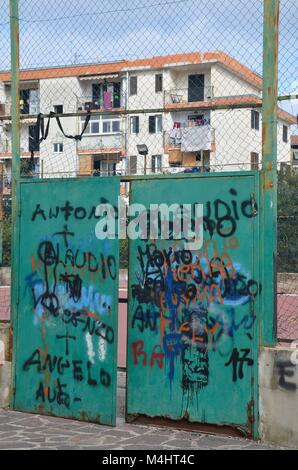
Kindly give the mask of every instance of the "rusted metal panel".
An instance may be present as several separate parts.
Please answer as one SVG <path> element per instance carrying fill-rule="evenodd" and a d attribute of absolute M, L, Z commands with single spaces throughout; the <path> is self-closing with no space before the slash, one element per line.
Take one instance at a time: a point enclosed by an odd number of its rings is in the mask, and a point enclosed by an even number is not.
<path fill-rule="evenodd" d="M 33 181 L 20 183 L 21 207 L 19 222 L 20 255 L 18 262 L 18 293 L 13 300 L 17 313 L 17 325 L 14 331 L 14 350 L 15 384 L 13 406 L 16 410 L 48 414 L 114 425 L 116 420 L 117 346 L 118 300 L 118 239 L 98 239 L 95 234 L 95 228 L 100 216 L 95 208 L 103 201 L 117 208 L 120 181 L 118 177 L 102 178 Z"/>
<path fill-rule="evenodd" d="M 257 436 L 258 406 L 257 372 L 258 356 L 258 324 L 260 319 L 259 302 L 262 291 L 259 273 L 259 179 L 257 173 L 216 174 L 186 178 L 164 178 L 131 182 L 131 203 L 143 204 L 147 211 L 151 204 L 191 204 L 193 215 L 194 204 L 204 204 L 204 244 L 199 250 L 185 250 L 184 240 L 150 238 L 130 240 L 127 372 L 127 420 L 142 416 L 168 418 L 178 421 L 185 419 L 191 422 L 234 427 L 247 435 Z M 168 220 L 175 223 L 171 213 Z"/>

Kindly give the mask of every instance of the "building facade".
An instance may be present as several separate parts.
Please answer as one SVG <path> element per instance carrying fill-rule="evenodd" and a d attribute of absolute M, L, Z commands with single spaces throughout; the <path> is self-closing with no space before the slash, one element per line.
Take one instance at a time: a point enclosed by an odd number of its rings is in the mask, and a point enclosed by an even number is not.
<path fill-rule="evenodd" d="M 171 55 L 131 61 L 29 70 L 22 71 L 20 100 L 21 122 L 21 158 L 23 172 L 43 177 L 159 173 L 190 171 L 228 171 L 258 169 L 261 163 L 262 125 L 261 105 L 262 95 L 262 78 L 224 52 L 207 52 Z M 0 72 L 0 159 L 4 161 L 8 187 L 11 164 L 11 132 L 10 99 L 11 83 L 9 73 Z M 294 117 L 280 109 L 278 113 L 278 163 L 291 162 L 290 125 L 297 123 Z M 38 145 L 35 136 L 35 126 L 38 112 L 47 115 L 52 111 L 61 116 L 60 123 L 64 132 L 55 119 L 51 119 L 47 138 Z M 137 147 L 144 143 L 148 149 L 148 156 L 139 155 Z M 80 134 L 84 130 L 81 140 L 66 137 Z M 90 114 L 89 124 L 85 127 L 86 113 Z"/>

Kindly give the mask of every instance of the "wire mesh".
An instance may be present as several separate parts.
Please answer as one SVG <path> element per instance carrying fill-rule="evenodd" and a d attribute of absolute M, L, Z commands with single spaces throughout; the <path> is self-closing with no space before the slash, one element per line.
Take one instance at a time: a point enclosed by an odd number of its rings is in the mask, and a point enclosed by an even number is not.
<path fill-rule="evenodd" d="M 288 164 L 278 169 L 278 235 L 277 246 L 278 250 L 277 261 L 277 303 L 278 337 L 282 340 L 293 340 L 298 338 L 298 208 L 298 152 L 295 147 L 298 131 L 297 125 L 294 124 L 290 129 L 289 134 L 282 137 L 287 137 L 291 148 Z M 279 95 L 296 95 L 298 91 L 298 60 L 297 41 L 298 35 L 296 26 L 298 18 L 297 2 L 293 0 L 282 0 L 280 4 L 279 49 Z M 280 102 L 281 107 L 287 112 L 296 117 L 297 124 L 298 104 L 297 98 Z"/>
<path fill-rule="evenodd" d="M 41 0 L 19 1 L 21 87 L 20 98 L 21 176 L 42 178 L 195 172 L 211 172 L 256 170 L 261 168 L 262 142 L 262 83 L 263 1 L 231 0 L 112 0 L 108 2 L 84 0 L 47 1 Z M 278 316 L 280 336 L 285 339 L 297 335 L 298 286 L 297 261 L 297 239 L 291 230 L 294 224 L 297 234 L 297 184 L 298 152 L 294 144 L 297 131 L 297 100 L 280 101 L 278 115 L 278 162 L 279 182 L 278 253 Z M 9 207 L 11 186 L 11 87 L 9 45 L 9 0 L 0 0 L 0 40 L 1 60 L 0 83 L 0 158 L 3 163 L 3 194 L 5 206 Z M 281 0 L 279 71 L 279 95 L 297 93 L 297 0 Z M 2 265 L 10 265 L 9 235 L 4 235 Z M 296 318 L 290 332 L 283 331 L 290 317 Z M 4 228 L 10 224 L 9 208 L 4 218 Z M 147 154 L 140 153 L 140 145 L 145 145 Z"/>

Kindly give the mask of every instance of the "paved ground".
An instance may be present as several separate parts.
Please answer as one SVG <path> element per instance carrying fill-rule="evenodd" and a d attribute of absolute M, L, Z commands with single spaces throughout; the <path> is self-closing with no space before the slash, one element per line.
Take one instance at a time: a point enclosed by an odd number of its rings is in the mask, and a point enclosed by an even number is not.
<path fill-rule="evenodd" d="M 207 435 L 195 432 L 188 432 L 148 426 L 129 424 L 125 423 L 123 418 L 119 418 L 116 428 L 51 417 L 23 413 L 5 410 L 0 410 L 0 450 L 9 449 L 32 449 L 73 450 L 77 449 L 134 450 L 140 449 L 145 450 L 196 450 L 211 449 L 270 450 L 279 448 L 254 442 L 244 439 L 232 437 Z"/>

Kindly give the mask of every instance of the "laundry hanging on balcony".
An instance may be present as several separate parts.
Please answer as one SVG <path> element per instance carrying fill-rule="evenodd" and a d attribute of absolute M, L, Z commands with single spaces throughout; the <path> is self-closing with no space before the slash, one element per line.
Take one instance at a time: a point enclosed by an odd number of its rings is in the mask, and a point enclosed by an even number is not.
<path fill-rule="evenodd" d="M 212 135 L 211 130 L 211 126 L 207 125 L 203 126 L 199 126 L 182 128 L 181 137 L 181 152 L 193 152 L 203 150 L 211 150 L 211 137 Z"/>
<path fill-rule="evenodd" d="M 104 91 L 103 94 L 103 101 L 104 109 L 108 109 L 112 108 L 112 93 L 109 91 Z"/>
<path fill-rule="evenodd" d="M 180 145 L 181 143 L 181 138 L 182 134 L 181 131 L 181 127 L 175 126 L 174 127 L 170 132 L 170 143 L 173 145 Z"/>

